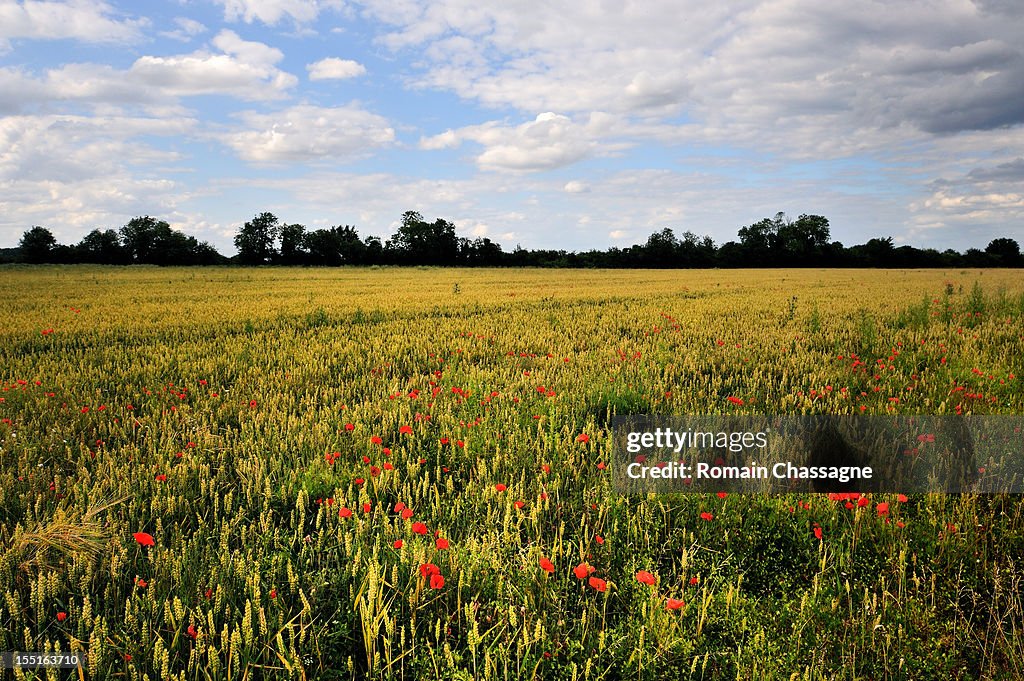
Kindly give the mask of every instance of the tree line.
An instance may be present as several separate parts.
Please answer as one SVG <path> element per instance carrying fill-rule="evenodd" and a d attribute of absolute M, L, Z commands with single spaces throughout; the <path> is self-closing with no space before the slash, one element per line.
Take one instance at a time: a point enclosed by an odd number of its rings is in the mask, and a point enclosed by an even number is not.
<path fill-rule="evenodd" d="M 273 214 L 265 211 L 247 221 L 233 238 L 238 254 L 228 259 L 207 243 L 172 229 L 167 222 L 147 216 L 134 218 L 119 230 L 93 230 L 76 245 L 60 245 L 48 229 L 37 226 L 25 231 L 17 249 L 7 249 L 5 260 L 12 262 L 183 265 L 277 265 L 300 266 L 384 265 L 606 268 L 815 267 L 1023 267 L 1024 261 L 1018 242 L 1011 238 L 994 238 L 985 249 L 971 248 L 965 251 L 922 249 L 907 245 L 896 246 L 892 237 L 873 238 L 862 244 L 848 247 L 832 239 L 827 217 L 803 214 L 793 221 L 782 212 L 739 229 L 737 239 L 717 246 L 711 238 L 687 231 L 677 236 L 670 227 L 654 233 L 644 243 L 625 248 L 612 247 L 605 250 L 572 251 L 516 248 L 509 252 L 485 236 L 471 240 L 457 235 L 454 224 L 442 218 L 427 222 L 419 212 L 406 211 L 395 233 L 386 242 L 375 236 L 360 237 L 355 227 L 347 225 L 309 230 L 302 224 L 286 224 Z"/>

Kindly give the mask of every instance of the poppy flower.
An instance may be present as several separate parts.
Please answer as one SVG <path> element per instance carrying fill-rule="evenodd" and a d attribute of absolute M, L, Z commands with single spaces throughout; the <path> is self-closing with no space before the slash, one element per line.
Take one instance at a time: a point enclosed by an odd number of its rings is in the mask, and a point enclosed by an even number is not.
<path fill-rule="evenodd" d="M 702 520 L 709 521 L 713 520 L 714 517 L 712 513 L 708 512 L 703 512 L 699 515 Z"/>
<path fill-rule="evenodd" d="M 412 531 L 417 534 L 423 535 L 427 534 L 427 528 L 425 524 L 421 522 L 414 522 L 411 527 Z"/>
<path fill-rule="evenodd" d="M 401 517 L 406 520 L 411 518 L 414 514 L 413 510 L 409 508 L 404 508 L 401 512 Z"/>
<path fill-rule="evenodd" d="M 667 598 L 666 603 L 666 610 L 673 611 L 681 609 L 684 605 L 684 601 L 677 599 L 671 598 Z"/>
<path fill-rule="evenodd" d="M 257 400 L 253 399 L 249 401 L 249 407 L 252 409 L 256 408 L 257 404 Z"/>
<path fill-rule="evenodd" d="M 590 438 L 589 434 L 583 433 L 576 438 L 577 442 L 585 443 L 589 442 Z"/>
<path fill-rule="evenodd" d="M 346 431 L 353 431 L 355 427 L 353 423 L 346 423 L 344 427 Z"/>
<path fill-rule="evenodd" d="M 271 599 L 276 599 L 277 595 L 277 593 L 276 588 L 275 588 L 271 590 L 269 595 Z"/>
<path fill-rule="evenodd" d="M 542 556 L 539 560 L 539 564 L 542 570 L 553 574 L 555 569 L 554 564 L 547 558 Z"/>
<path fill-rule="evenodd" d="M 420 565 L 420 571 L 421 575 L 425 578 L 429 577 L 433 575 L 440 574 L 440 570 L 438 566 L 432 563 L 425 563 Z"/>
<path fill-rule="evenodd" d="M 381 440 L 383 439 L 378 436 L 372 436 L 370 439 L 371 444 L 380 445 L 381 445 L 383 441 Z"/>
<path fill-rule="evenodd" d="M 585 578 L 595 569 L 586 563 L 582 563 L 574 568 L 573 572 L 576 578 L 581 580 Z"/>
<path fill-rule="evenodd" d="M 901 503 L 905 503 L 909 500 L 907 496 L 903 494 L 899 494 L 897 497 L 897 501 Z"/>
<path fill-rule="evenodd" d="M 159 482 L 164 482 L 168 479 L 166 474 L 158 474 L 155 476 L 155 480 Z"/>
<path fill-rule="evenodd" d="M 823 534 L 822 528 L 818 527 L 814 528 L 814 536 L 819 540 L 823 539 L 822 538 Z"/>
<path fill-rule="evenodd" d="M 656 582 L 656 579 L 653 574 L 643 570 L 641 570 L 636 573 L 635 577 L 640 583 L 645 584 L 650 586 L 654 586 Z"/>
<path fill-rule="evenodd" d="M 494 485 L 494 489 L 498 492 L 502 492 L 506 491 L 507 487 L 505 484 L 499 483 Z"/>
<path fill-rule="evenodd" d="M 694 586 L 696 586 L 699 582 L 699 578 L 696 576 L 692 577 L 691 577 L 689 581 L 689 585 Z"/>
<path fill-rule="evenodd" d="M 519 500 L 514 503 L 515 507 L 519 510 L 523 509 L 525 505 L 525 501 Z"/>
<path fill-rule="evenodd" d="M 429 580 L 430 588 L 433 589 L 438 590 L 443 588 L 445 584 L 445 580 L 443 576 L 438 573 L 430 576 L 430 582 Z"/>
<path fill-rule="evenodd" d="M 365 503 L 362 505 L 362 509 L 364 513 L 370 513 L 372 507 L 370 503 Z"/>
<path fill-rule="evenodd" d="M 144 546 L 155 546 L 154 538 L 150 534 L 142 532 L 138 532 L 133 534 L 134 539 L 139 545 Z"/>
<path fill-rule="evenodd" d="M 402 548 L 404 544 L 402 540 L 398 538 L 393 544 L 393 548 L 397 549 L 401 549 Z"/>
<path fill-rule="evenodd" d="M 352 512 L 348 507 L 344 507 L 339 510 L 338 515 L 341 518 L 348 518 L 352 516 Z"/>
<path fill-rule="evenodd" d="M 595 540 L 599 545 L 603 545 L 605 542 L 604 538 L 600 535 L 595 535 Z"/>
<path fill-rule="evenodd" d="M 443 538 L 437 538 L 435 543 L 437 550 L 444 550 L 448 549 L 450 545 L 448 540 Z"/>
<path fill-rule="evenodd" d="M 406 507 L 404 503 L 402 502 L 396 502 L 396 503 L 393 510 L 397 513 L 403 511 Z"/>
<path fill-rule="evenodd" d="M 545 474 L 550 474 L 551 469 L 550 465 L 546 464 L 544 464 L 543 466 L 542 464 L 542 469 Z"/>
<path fill-rule="evenodd" d="M 884 516 L 888 515 L 889 511 L 889 502 L 880 502 L 876 508 L 877 514 L 880 516 Z"/>
<path fill-rule="evenodd" d="M 412 427 L 407 425 L 404 425 L 399 428 L 399 433 L 402 434 L 411 434 L 413 431 Z"/>
<path fill-rule="evenodd" d="M 726 399 L 731 403 L 738 406 L 743 406 L 744 402 L 741 398 L 730 396 Z"/>
<path fill-rule="evenodd" d="M 67 613 L 62 611 L 56 613 L 57 620 L 60 622 L 64 622 L 67 618 Z"/>
<path fill-rule="evenodd" d="M 592 576 L 588 581 L 590 586 L 596 590 L 600 592 L 605 592 L 607 588 L 607 582 L 604 580 L 597 577 Z"/>
<path fill-rule="evenodd" d="M 136 584 L 139 588 L 144 589 L 148 587 L 148 582 L 145 580 L 141 578 L 136 578 Z"/>

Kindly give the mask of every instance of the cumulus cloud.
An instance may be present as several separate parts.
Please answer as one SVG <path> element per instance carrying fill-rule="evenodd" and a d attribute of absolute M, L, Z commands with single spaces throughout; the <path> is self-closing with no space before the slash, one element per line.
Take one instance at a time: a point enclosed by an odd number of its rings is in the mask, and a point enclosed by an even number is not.
<path fill-rule="evenodd" d="M 328 108 L 302 104 L 274 113 L 243 112 L 240 116 L 244 128 L 228 133 L 222 140 L 244 160 L 262 163 L 326 160 L 345 161 L 363 156 L 372 150 L 392 143 L 396 135 L 385 118 L 354 105 Z"/>
<path fill-rule="evenodd" d="M 73 39 L 91 43 L 132 43 L 141 39 L 141 30 L 149 23 L 144 19 L 129 19 L 118 16 L 108 3 L 94 0 L 72 0 L 68 2 L 45 0 L 0 0 L 0 52 L 8 50 L 10 39 Z"/>
<path fill-rule="evenodd" d="M 644 4 L 590 5 L 566 0 L 483 6 L 470 0 L 408 0 L 399 11 L 383 0 L 364 0 L 368 11 L 395 29 L 381 41 L 396 50 L 416 46 L 424 51 L 423 71 L 410 80 L 419 86 L 444 89 L 489 106 L 509 106 L 525 111 L 559 111 L 569 114 L 599 110 L 646 116 L 686 114 L 706 136 L 750 142 L 769 125 L 781 148 L 812 130 L 811 147 L 826 136 L 906 126 L 928 135 L 1024 123 L 1024 107 L 1015 87 L 1024 80 L 1024 57 L 1018 37 L 1024 32 L 1024 14 L 999 12 L 1001 4 L 919 0 L 894 6 L 879 2 L 836 4 L 802 0 L 756 2 L 751 0 L 709 8 L 706 3 L 653 0 Z M 464 38 L 476 46 L 468 60 L 463 52 L 432 47 Z"/>
<path fill-rule="evenodd" d="M 164 176 L 168 168 L 177 166 L 182 160 L 180 155 L 140 141 L 141 137 L 169 137 L 185 134 L 195 127 L 197 121 L 186 118 L 168 119 L 116 116 L 33 115 L 0 117 L 0 184 L 4 188 L 0 200 L 0 234 L 5 242 L 14 244 L 22 231 L 35 224 L 51 227 L 60 240 L 73 242 L 95 227 L 117 227 L 134 215 L 173 212 L 191 193 L 177 182 Z"/>
<path fill-rule="evenodd" d="M 339 79 L 348 79 L 366 74 L 366 68 L 358 62 L 351 60 L 345 60 L 338 58 L 326 58 L 306 66 L 311 81 Z"/>
<path fill-rule="evenodd" d="M 207 31 L 207 27 L 199 21 L 185 17 L 178 17 L 173 20 L 177 28 L 170 31 L 163 31 L 159 35 L 183 42 L 188 42 L 194 37 Z"/>
<path fill-rule="evenodd" d="M 243 40 L 232 31 L 223 30 L 213 39 L 212 44 L 219 51 L 199 50 L 190 54 L 140 57 L 125 71 L 101 64 L 68 64 L 48 70 L 40 78 L 18 68 L 0 67 L 0 111 L 19 111 L 33 104 L 50 101 L 79 101 L 116 104 L 167 102 L 181 97 L 220 94 L 247 100 L 269 100 L 281 98 L 298 82 L 297 77 L 274 66 L 284 57 L 281 51 L 262 43 Z"/>
<path fill-rule="evenodd" d="M 584 123 L 576 122 L 567 116 L 551 112 L 543 112 L 533 120 L 514 126 L 493 122 L 447 131 L 421 140 L 420 147 L 426 150 L 435 150 L 455 147 L 468 140 L 483 146 L 483 150 L 475 159 L 480 169 L 508 171 L 534 171 L 552 169 L 572 164 L 598 151 L 597 138 L 609 128 L 607 118 L 601 114 L 592 114 Z M 621 147 L 606 143 L 600 153 L 608 153 Z"/>
<path fill-rule="evenodd" d="M 306 23 L 316 19 L 322 10 L 328 8 L 341 9 L 345 4 L 340 0 L 214 0 L 224 7 L 224 18 L 229 21 L 241 20 L 247 23 L 258 21 L 265 24 L 274 25 L 287 18 L 297 23 Z"/>

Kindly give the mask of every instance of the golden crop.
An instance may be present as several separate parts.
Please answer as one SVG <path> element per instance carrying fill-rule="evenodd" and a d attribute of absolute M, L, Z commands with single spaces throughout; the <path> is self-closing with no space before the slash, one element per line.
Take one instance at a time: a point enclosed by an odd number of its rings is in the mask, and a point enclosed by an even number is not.
<path fill-rule="evenodd" d="M 831 500 L 823 496 L 623 497 L 611 491 L 609 419 L 615 414 L 803 413 L 1024 414 L 1024 279 L 1015 271 L 623 271 L 400 269 L 190 269 L 50 267 L 4 269 L 0 364 L 0 650 L 73 650 L 87 655 L 87 678 L 760 678 L 1010 678 L 1024 676 L 1023 521 L 1017 497 L 941 496 Z"/>

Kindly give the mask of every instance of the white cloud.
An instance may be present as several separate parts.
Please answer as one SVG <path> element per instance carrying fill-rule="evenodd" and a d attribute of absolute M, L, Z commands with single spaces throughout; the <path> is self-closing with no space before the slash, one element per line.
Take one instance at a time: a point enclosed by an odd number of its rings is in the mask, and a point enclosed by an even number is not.
<path fill-rule="evenodd" d="M 66 243 L 76 241 L 93 228 L 118 227 L 133 215 L 171 213 L 190 193 L 178 183 L 166 177 L 168 167 L 177 167 L 181 155 L 138 141 L 140 136 L 172 137 L 188 133 L 196 124 L 195 120 L 184 118 L 165 119 L 115 116 L 36 115 L 0 117 L 0 231 L 6 243 L 15 243 L 21 232 L 35 224 L 51 227 L 58 239 Z"/>
<path fill-rule="evenodd" d="M 258 21 L 265 24 L 274 25 L 287 17 L 296 23 L 307 23 L 316 19 L 322 10 L 327 8 L 340 9 L 344 7 L 342 0 L 214 0 L 224 7 L 225 19 L 229 21 L 242 20 L 247 23 Z"/>
<path fill-rule="evenodd" d="M 586 193 L 590 191 L 589 186 L 584 182 L 578 180 L 574 180 L 566 183 L 563 188 L 566 193 L 575 194 Z"/>
<path fill-rule="evenodd" d="M 68 2 L 41 0 L 0 0 L 0 53 L 7 50 L 10 39 L 73 39 L 91 43 L 130 43 L 140 41 L 142 28 L 149 23 L 144 19 L 126 19 L 118 17 L 108 3 L 95 0 L 72 0 Z"/>
<path fill-rule="evenodd" d="M 244 160 L 263 163 L 306 161 L 345 161 L 364 156 L 372 150 L 392 143 L 395 137 L 394 130 L 383 117 L 367 111 L 356 105 L 328 108 L 302 104 L 274 113 L 243 112 L 240 116 L 245 128 L 228 134 L 222 139 Z"/>
<path fill-rule="evenodd" d="M 173 31 L 162 31 L 159 35 L 183 42 L 188 42 L 194 37 L 208 30 L 206 26 L 200 22 L 186 17 L 176 17 L 173 22 L 179 27 Z"/>
<path fill-rule="evenodd" d="M 68 64 L 48 70 L 43 77 L 35 77 L 19 69 L 0 67 L 0 111 L 18 111 L 37 103 L 55 101 L 80 101 L 118 104 L 167 102 L 181 97 L 220 94 L 247 100 L 269 100 L 281 98 L 298 82 L 298 78 L 274 66 L 284 56 L 279 50 L 262 43 L 242 40 L 233 31 L 224 30 L 211 41 L 220 53 L 203 50 L 181 55 L 139 57 L 127 70 L 119 70 L 104 64 Z"/>
<path fill-rule="evenodd" d="M 365 66 L 355 61 L 336 58 L 327 58 L 307 65 L 310 81 L 337 79 L 348 79 L 366 74 Z"/>
<path fill-rule="evenodd" d="M 475 159 L 480 169 L 510 171 L 534 171 L 552 169 L 574 163 L 594 153 L 610 153 L 622 147 L 608 142 L 599 148 L 597 137 L 609 131 L 608 118 L 601 114 L 592 114 L 584 123 L 578 123 L 566 116 L 551 112 L 537 114 L 535 119 L 516 126 L 509 126 L 493 122 L 448 131 L 420 140 L 420 149 L 435 150 L 455 147 L 467 140 L 482 145 L 484 149 Z"/>

